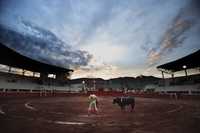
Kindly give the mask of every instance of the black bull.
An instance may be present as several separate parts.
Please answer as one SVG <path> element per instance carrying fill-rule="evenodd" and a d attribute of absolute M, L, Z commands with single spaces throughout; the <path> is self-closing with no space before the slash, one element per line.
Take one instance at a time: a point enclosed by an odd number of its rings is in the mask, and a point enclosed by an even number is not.
<path fill-rule="evenodd" d="M 130 105 L 131 106 L 131 110 L 132 112 L 135 106 L 135 98 L 133 97 L 117 97 L 113 99 L 113 104 L 117 103 L 121 108 L 123 111 L 125 108 L 125 106 Z"/>

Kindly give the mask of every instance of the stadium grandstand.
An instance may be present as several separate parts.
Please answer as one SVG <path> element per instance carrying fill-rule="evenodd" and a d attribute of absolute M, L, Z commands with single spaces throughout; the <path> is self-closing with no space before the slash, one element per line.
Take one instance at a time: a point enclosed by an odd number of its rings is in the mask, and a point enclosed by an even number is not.
<path fill-rule="evenodd" d="M 161 79 L 159 85 L 156 89 L 156 91 L 166 93 L 181 93 L 193 95 L 200 95 L 200 73 L 199 75 L 200 69 L 200 64 L 199 60 L 200 56 L 200 50 L 198 50 L 198 51 L 174 61 L 158 66 L 157 68 L 162 74 L 162 81 Z M 175 76 L 176 73 L 180 73 L 180 72 L 184 73 L 184 76 L 176 77 Z M 171 78 L 165 78 L 165 75 L 163 74 L 170 74 L 171 76 Z M 192 74 L 188 73 L 191 72 L 192 72 Z"/>
<path fill-rule="evenodd" d="M 1 69 L 0 74 L 0 94 L 3 95 L 24 94 L 22 93 L 29 94 L 38 96 L 57 95 L 55 94 L 63 95 L 80 92 L 88 93 L 93 92 L 100 93 L 110 93 L 114 94 L 116 92 L 128 92 L 136 94 L 143 93 L 168 94 L 180 93 L 186 95 L 200 95 L 200 73 L 199 75 L 200 67 L 200 63 L 198 62 L 198 58 L 200 54 L 200 50 L 196 51 L 196 52 L 177 60 L 158 66 L 157 68 L 162 74 L 162 78 L 157 78 L 152 76 L 148 76 L 128 77 L 118 78 L 106 80 L 98 78 L 91 79 L 85 78 L 76 79 L 70 80 L 69 78 L 73 71 L 73 70 L 60 67 L 44 63 L 30 58 L 21 54 L 1 43 L 0 46 L 0 64 Z M 180 72 L 184 73 L 184 76 L 179 76 L 175 77 L 175 74 Z M 189 74 L 190 70 L 195 71 L 195 74 Z M 166 78 L 165 74 L 171 75 L 171 78 Z"/>
<path fill-rule="evenodd" d="M 5 93 L 22 92 L 40 93 L 41 94 L 48 92 L 63 91 L 69 91 L 72 86 L 69 87 L 68 82 L 69 77 L 73 70 L 64 68 L 40 62 L 36 60 L 34 60 L 21 54 L 1 43 L 0 44 L 0 62 L 1 66 L 0 77 L 0 85 L 1 83 L 0 89 L 1 93 Z"/>

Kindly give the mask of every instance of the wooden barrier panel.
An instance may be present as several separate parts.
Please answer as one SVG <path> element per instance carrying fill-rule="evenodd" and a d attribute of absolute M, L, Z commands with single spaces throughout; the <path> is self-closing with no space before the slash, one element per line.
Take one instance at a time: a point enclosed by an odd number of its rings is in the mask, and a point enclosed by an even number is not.
<path fill-rule="evenodd" d="M 64 92 L 60 91 L 48 92 L 41 92 L 37 91 L 31 92 L 18 92 L 14 91 L 16 92 L 0 92 L 0 97 L 52 97 L 56 96 L 58 97 L 81 96 L 89 96 L 90 94 L 94 94 L 98 96 L 110 96 L 114 97 L 123 96 L 131 96 L 147 98 L 162 98 L 171 99 L 175 99 L 172 95 L 168 94 L 153 93 L 136 93 L 130 92 L 126 93 L 115 91 L 90 91 L 86 93 L 82 92 L 74 93 L 76 92 Z M 179 94 L 176 99 L 198 99 L 200 100 L 200 95 L 191 95 Z"/>

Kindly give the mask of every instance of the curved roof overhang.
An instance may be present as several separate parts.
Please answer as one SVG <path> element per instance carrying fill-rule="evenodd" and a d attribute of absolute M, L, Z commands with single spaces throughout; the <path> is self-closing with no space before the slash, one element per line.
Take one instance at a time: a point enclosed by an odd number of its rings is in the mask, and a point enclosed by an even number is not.
<path fill-rule="evenodd" d="M 181 71 L 187 69 L 199 68 L 200 66 L 200 50 L 197 51 L 191 54 L 179 59 L 165 64 L 158 66 L 157 65 L 157 69 L 163 71 L 167 73 L 173 73 L 179 71 Z"/>
<path fill-rule="evenodd" d="M 48 64 L 35 60 L 23 55 L 8 47 L 1 43 L 0 44 L 0 64 L 6 65 L 9 66 L 23 69 L 35 72 L 46 73 L 56 74 L 59 73 L 66 73 L 73 72 L 73 70 L 60 67 Z"/>

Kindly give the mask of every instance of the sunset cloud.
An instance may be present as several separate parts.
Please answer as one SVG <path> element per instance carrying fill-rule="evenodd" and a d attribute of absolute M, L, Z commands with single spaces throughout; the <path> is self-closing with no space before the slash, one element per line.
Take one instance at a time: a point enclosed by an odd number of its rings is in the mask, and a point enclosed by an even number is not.
<path fill-rule="evenodd" d="M 22 44 L 13 46 L 13 48 L 33 58 L 56 65 L 64 67 L 69 67 L 75 71 L 71 78 L 84 77 L 100 77 L 104 78 L 122 76 L 135 76 L 143 74 L 152 75 L 157 74 L 156 66 L 176 59 L 191 53 L 200 48 L 199 42 L 200 29 L 199 0 L 169 0 L 165 1 L 161 0 L 110 0 L 75 0 L 58 0 L 54 1 L 40 0 L 29 1 L 25 0 L 14 1 L 12 0 L 1 1 L 0 8 L 0 23 L 13 28 L 11 30 L 18 31 L 22 34 L 29 32 L 33 38 L 39 38 L 43 36 L 38 30 L 50 33 L 43 39 L 47 42 L 51 41 L 51 43 L 44 43 L 41 45 L 34 43 Z M 33 47 L 37 54 L 30 52 Z M 33 24 L 31 29 L 27 24 Z M 55 38 L 61 41 L 55 41 Z M 52 37 L 51 39 L 47 37 Z"/>

